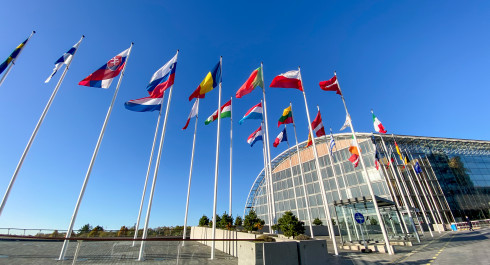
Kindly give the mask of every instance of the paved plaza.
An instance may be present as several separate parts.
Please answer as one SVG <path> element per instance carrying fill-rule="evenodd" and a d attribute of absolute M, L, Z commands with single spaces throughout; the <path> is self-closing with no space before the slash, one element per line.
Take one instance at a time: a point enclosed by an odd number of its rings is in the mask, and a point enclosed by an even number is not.
<path fill-rule="evenodd" d="M 466 231 L 435 233 L 433 238 L 426 232 L 421 244 L 416 244 L 412 247 L 395 246 L 396 254 L 391 256 L 387 254 L 377 253 L 365 253 L 342 250 L 339 256 L 330 255 L 329 264 L 342 265 L 387 264 L 420 264 L 445 265 L 450 264 L 459 265 L 463 263 L 473 265 L 482 264 L 489 265 L 490 257 L 490 243 L 489 239 L 490 233 L 490 228 L 473 231 Z M 196 242 L 186 242 L 184 247 L 177 241 L 148 241 L 146 247 L 146 259 L 143 263 L 136 261 L 139 249 L 139 242 L 134 248 L 131 241 L 109 241 L 103 242 L 85 241 L 80 243 L 79 255 L 76 264 L 190 264 L 201 264 L 234 265 L 238 264 L 238 259 L 217 250 L 215 260 L 210 260 L 210 248 Z M 39 241 L 22 241 L 0 240 L 0 264 L 10 264 L 14 265 L 21 264 L 73 264 L 73 258 L 77 246 L 77 242 L 70 243 L 67 253 L 67 260 L 57 261 L 62 242 Z M 329 241 L 329 254 L 333 254 L 333 247 Z"/>

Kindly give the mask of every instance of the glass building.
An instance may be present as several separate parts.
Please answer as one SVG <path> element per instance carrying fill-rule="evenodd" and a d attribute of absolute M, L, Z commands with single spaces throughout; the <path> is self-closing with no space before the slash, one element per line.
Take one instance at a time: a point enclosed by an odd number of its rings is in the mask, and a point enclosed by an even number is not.
<path fill-rule="evenodd" d="M 353 212 L 362 212 L 369 218 L 376 219 L 369 188 L 366 181 L 369 176 L 373 191 L 383 214 L 385 226 L 395 234 L 403 230 L 399 216 L 414 224 L 413 229 L 405 225 L 408 232 L 425 223 L 447 225 L 452 222 L 459 221 L 468 216 L 472 219 L 490 218 L 490 141 L 395 135 L 384 135 L 365 133 L 356 133 L 366 168 L 366 173 L 360 163 L 356 167 L 349 159 L 352 134 L 334 134 L 335 143 L 330 160 L 327 147 L 329 139 L 325 137 L 315 138 L 319 158 L 321 182 L 318 178 L 312 146 L 305 148 L 307 142 L 299 143 L 301 167 L 295 145 L 271 160 L 272 177 L 269 182 L 264 170 L 259 173 L 250 190 L 245 207 L 245 213 L 253 209 L 261 219 L 268 221 L 270 214 L 276 221 L 287 211 L 291 211 L 308 226 L 310 220 L 319 219 L 326 223 L 324 199 L 328 204 L 332 218 L 339 224 L 343 233 L 350 229 L 349 233 L 355 231 Z M 323 198 L 319 182 L 325 187 L 325 198 Z M 395 141 L 400 151 L 400 155 L 396 150 Z M 269 196 L 268 190 L 272 191 L 273 197 Z M 376 224 L 377 220 L 373 220 L 370 224 Z M 408 215 L 409 210 L 413 218 Z"/>

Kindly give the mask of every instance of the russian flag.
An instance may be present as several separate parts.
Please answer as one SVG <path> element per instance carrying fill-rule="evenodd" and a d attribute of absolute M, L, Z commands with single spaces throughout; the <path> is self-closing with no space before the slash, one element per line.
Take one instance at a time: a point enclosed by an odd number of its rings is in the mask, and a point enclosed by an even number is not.
<path fill-rule="evenodd" d="M 258 140 L 263 141 L 263 133 L 262 126 L 261 126 L 249 136 L 247 140 L 247 143 L 251 145 L 252 148 L 255 143 L 255 142 L 260 141 Z"/>
<path fill-rule="evenodd" d="M 111 59 L 104 65 L 84 79 L 78 83 L 79 85 L 93 87 L 97 87 L 106 89 L 109 88 L 114 78 L 117 77 L 124 67 L 128 56 L 130 51 L 130 47 L 128 49 L 122 52 Z"/>
<path fill-rule="evenodd" d="M 132 111 L 141 112 L 145 112 L 158 110 L 158 112 L 161 108 L 165 90 L 170 87 L 174 84 L 175 72 L 177 62 L 177 58 L 178 52 L 175 56 L 162 67 L 154 73 L 147 88 L 147 90 L 150 96 L 125 102 L 125 108 Z"/>
<path fill-rule="evenodd" d="M 261 101 L 260 103 L 254 106 L 249 110 L 247 112 L 244 116 L 239 122 L 240 126 L 245 120 L 250 119 L 262 119 L 263 112 L 262 103 Z"/>

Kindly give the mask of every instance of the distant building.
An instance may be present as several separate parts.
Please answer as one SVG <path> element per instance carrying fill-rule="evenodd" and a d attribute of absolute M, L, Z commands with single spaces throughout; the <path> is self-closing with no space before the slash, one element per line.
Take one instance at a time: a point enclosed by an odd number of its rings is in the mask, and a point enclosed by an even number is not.
<path fill-rule="evenodd" d="M 388 151 L 384 147 L 379 134 L 374 134 L 374 146 L 371 133 L 356 133 L 375 195 L 394 203 L 394 196 L 403 209 L 402 195 L 421 221 L 424 210 L 433 223 L 440 223 L 441 219 L 446 224 L 460 220 L 466 215 L 473 219 L 490 218 L 490 141 L 395 135 L 382 135 Z M 316 138 L 320 167 L 327 200 L 333 219 L 338 219 L 335 215 L 334 205 L 357 198 L 369 197 L 369 191 L 366 182 L 366 176 L 360 164 L 355 168 L 348 159 L 351 155 L 348 150 L 352 135 L 348 133 L 334 135 L 337 147 L 332 150 L 337 180 L 335 180 L 327 150 L 327 138 L 323 137 Z M 292 146 L 272 160 L 272 188 L 274 195 L 276 220 L 286 211 L 291 211 L 308 225 L 307 209 L 297 156 L 296 147 Z M 309 205 L 311 212 L 311 220 L 319 218 L 326 224 L 322 198 L 317 176 L 312 146 L 305 149 L 306 142 L 299 143 Z M 245 212 L 254 209 L 260 218 L 267 220 L 269 211 L 264 169 L 262 170 L 251 187 L 245 206 Z M 405 167 L 395 150 L 394 139 L 410 163 Z M 375 165 L 375 146 L 380 156 L 379 171 Z M 418 161 L 422 172 L 416 177 L 414 167 Z M 430 217 L 430 209 L 434 210 L 436 220 Z M 426 193 L 430 206 L 426 202 L 422 192 Z M 296 188 L 293 190 L 293 178 Z M 292 171 L 290 165 L 291 157 Z"/>

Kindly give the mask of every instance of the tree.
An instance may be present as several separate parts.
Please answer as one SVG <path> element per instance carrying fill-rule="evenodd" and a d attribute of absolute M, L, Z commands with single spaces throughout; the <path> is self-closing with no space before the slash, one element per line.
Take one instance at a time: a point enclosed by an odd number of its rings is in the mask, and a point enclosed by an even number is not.
<path fill-rule="evenodd" d="M 216 227 L 219 228 L 220 228 L 220 225 L 221 219 L 217 214 L 216 217 Z M 211 219 L 209 222 L 209 225 L 207 226 L 211 227 L 213 226 L 213 222 Z"/>
<path fill-rule="evenodd" d="M 204 227 L 204 226 L 208 226 L 210 221 L 209 218 L 205 215 L 204 215 L 200 218 L 199 222 L 199 226 Z"/>
<path fill-rule="evenodd" d="M 373 225 L 377 225 L 378 223 L 378 221 L 374 218 L 370 218 L 370 224 Z"/>
<path fill-rule="evenodd" d="M 244 228 L 248 231 L 257 231 L 259 227 L 258 226 L 257 224 L 260 224 L 262 226 L 266 223 L 261 219 L 257 217 L 257 215 L 254 210 L 251 210 L 245 217 L 243 223 Z"/>
<path fill-rule="evenodd" d="M 100 233 L 104 231 L 103 227 L 99 226 L 97 226 L 93 228 L 88 235 L 88 237 L 96 237 L 100 235 Z"/>
<path fill-rule="evenodd" d="M 285 236 L 289 237 L 293 236 L 293 237 L 304 233 L 305 229 L 304 226 L 304 222 L 298 220 L 296 216 L 290 211 L 286 211 L 282 217 L 278 219 L 278 224 L 280 228 L 281 231 L 283 232 Z"/>
<path fill-rule="evenodd" d="M 88 233 L 92 230 L 92 226 L 91 225 L 87 223 L 88 224 L 83 225 L 79 230 L 78 236 L 79 235 Z"/>
<path fill-rule="evenodd" d="M 243 222 L 242 218 L 241 216 L 237 216 L 235 219 L 235 226 L 242 226 Z"/>
<path fill-rule="evenodd" d="M 231 230 L 232 227 L 233 229 L 233 219 L 231 215 L 229 215 L 225 212 L 221 217 L 220 220 L 219 224 L 218 222 L 220 228 L 225 229 Z"/>
<path fill-rule="evenodd" d="M 60 237 L 60 235 L 58 231 L 59 230 L 54 230 L 50 236 L 51 237 L 55 237 L 53 238 Z"/>
<path fill-rule="evenodd" d="M 323 224 L 323 223 L 319 218 L 315 218 L 313 222 L 314 225 L 319 226 Z"/>
<path fill-rule="evenodd" d="M 127 236 L 127 235 L 129 231 L 129 230 L 126 226 L 122 226 L 118 232 L 117 235 L 118 237 Z"/>

